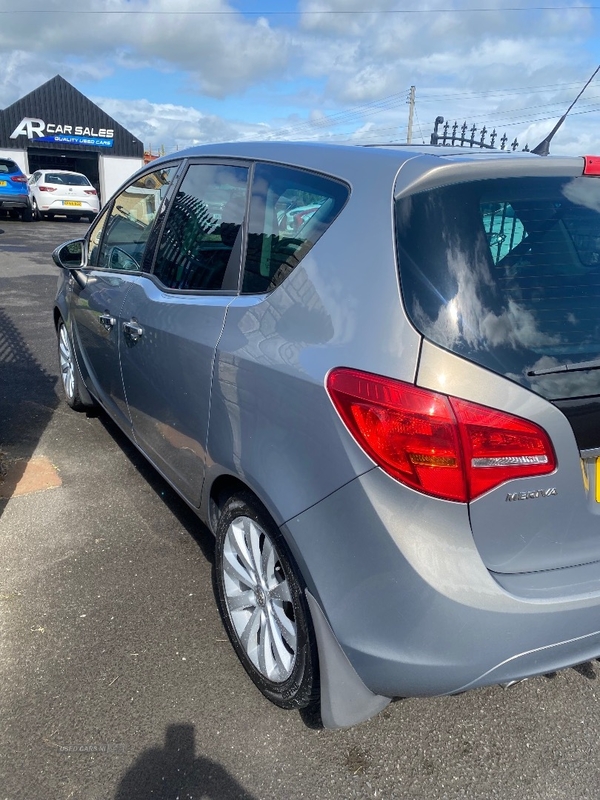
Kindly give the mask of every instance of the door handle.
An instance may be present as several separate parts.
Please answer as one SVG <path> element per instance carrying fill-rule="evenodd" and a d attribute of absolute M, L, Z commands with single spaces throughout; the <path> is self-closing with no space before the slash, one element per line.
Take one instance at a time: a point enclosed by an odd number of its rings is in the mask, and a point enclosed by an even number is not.
<path fill-rule="evenodd" d="M 142 327 L 134 320 L 132 320 L 123 323 L 123 330 L 125 335 L 131 340 L 135 342 L 142 336 L 144 331 Z"/>
<path fill-rule="evenodd" d="M 108 331 L 112 329 L 116 323 L 116 319 L 107 312 L 99 316 L 99 320 L 103 327 Z"/>

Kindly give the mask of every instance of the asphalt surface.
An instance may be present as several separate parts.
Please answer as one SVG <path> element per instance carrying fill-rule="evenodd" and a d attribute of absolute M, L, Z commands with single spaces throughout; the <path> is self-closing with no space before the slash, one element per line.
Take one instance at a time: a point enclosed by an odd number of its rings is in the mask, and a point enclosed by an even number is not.
<path fill-rule="evenodd" d="M 62 486 L 0 501 L 0 800 L 188 800 L 254 800 L 322 798 L 486 798 L 544 800 L 600 797 L 597 662 L 505 690 L 495 686 L 450 698 L 398 700 L 377 717 L 348 731 L 324 731 L 313 716 L 276 709 L 254 688 L 232 650 L 218 616 L 211 583 L 212 536 L 104 415 L 91 417 L 71 411 L 61 399 L 51 310 L 58 274 L 49 257 L 56 244 L 84 233 L 85 224 L 62 221 L 27 223 L 0 219 L 0 445 L 5 463 L 45 456 L 58 470 Z"/>

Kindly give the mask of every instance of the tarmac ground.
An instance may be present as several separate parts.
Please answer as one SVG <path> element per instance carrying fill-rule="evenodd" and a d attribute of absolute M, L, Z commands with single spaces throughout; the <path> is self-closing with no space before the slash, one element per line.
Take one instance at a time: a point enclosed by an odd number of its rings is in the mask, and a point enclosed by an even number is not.
<path fill-rule="evenodd" d="M 396 701 L 375 718 L 352 729 L 338 732 L 323 730 L 312 716 L 276 709 L 255 689 L 231 649 L 217 611 L 212 586 L 212 541 L 209 532 L 103 413 L 88 416 L 71 411 L 61 399 L 52 311 L 58 273 L 50 257 L 55 245 L 85 233 L 85 223 L 61 220 L 27 223 L 0 218 L 0 467 L 6 474 L 0 497 L 0 800 L 187 800 L 274 800 L 375 798 L 575 800 L 600 797 L 598 662 L 523 683 L 507 691 L 495 686 L 453 697 Z"/>

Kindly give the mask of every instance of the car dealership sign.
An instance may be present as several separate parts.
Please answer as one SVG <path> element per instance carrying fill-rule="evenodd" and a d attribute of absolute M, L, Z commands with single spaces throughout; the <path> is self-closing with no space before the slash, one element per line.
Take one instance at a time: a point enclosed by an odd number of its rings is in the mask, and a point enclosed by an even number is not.
<path fill-rule="evenodd" d="M 29 141 L 58 143 L 68 145 L 82 145 L 104 147 L 112 147 L 114 140 L 114 130 L 101 128 L 96 131 L 94 128 L 53 123 L 47 123 L 41 119 L 25 117 L 21 121 L 10 135 L 10 139 L 16 139 L 20 136 L 26 136 Z"/>

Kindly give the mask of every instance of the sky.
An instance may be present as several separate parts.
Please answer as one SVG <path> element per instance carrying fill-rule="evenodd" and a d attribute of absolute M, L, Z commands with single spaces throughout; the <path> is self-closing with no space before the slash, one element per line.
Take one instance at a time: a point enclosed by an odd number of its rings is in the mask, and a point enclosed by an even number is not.
<path fill-rule="evenodd" d="M 342 142 L 407 142 L 411 91 L 414 86 L 413 143 L 428 142 L 437 116 L 486 129 L 500 133 L 532 149 L 553 127 L 600 63 L 600 4 L 567 0 L 275 0 L 21 0 L 0 0 L 0 62 L 4 75 L 0 87 L 0 107 L 6 107 L 59 73 L 143 142 L 147 150 L 166 153 L 195 144 L 219 141 L 279 139 Z M 555 154 L 600 154 L 600 76 L 598 72 L 556 136 L 550 151 Z"/>

